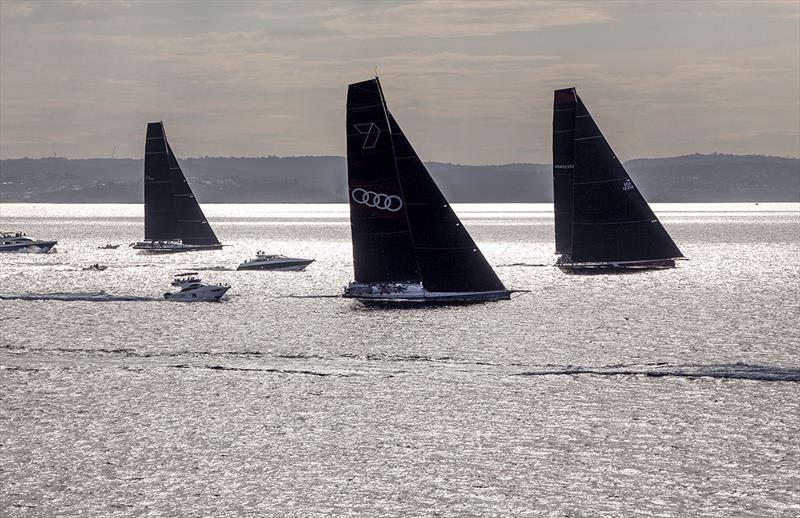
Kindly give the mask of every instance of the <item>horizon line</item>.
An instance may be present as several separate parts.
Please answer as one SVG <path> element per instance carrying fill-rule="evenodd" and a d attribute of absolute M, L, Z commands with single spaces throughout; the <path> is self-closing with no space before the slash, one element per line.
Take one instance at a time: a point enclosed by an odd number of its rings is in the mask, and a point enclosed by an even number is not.
<path fill-rule="evenodd" d="M 763 153 L 752 153 L 742 154 L 713 152 L 705 153 L 696 152 L 670 156 L 638 157 L 624 160 L 623 163 L 634 160 L 651 160 L 668 159 L 698 156 L 757 157 L 796 160 L 800 160 L 800 155 L 795 156 L 787 155 L 771 155 Z M 236 156 L 210 155 L 198 156 L 176 157 L 181 160 L 231 159 L 257 160 L 262 159 L 287 159 L 310 158 L 328 158 L 347 159 L 344 155 L 312 155 L 272 155 L 250 156 Z M 144 157 L 71 157 L 56 155 L 36 157 L 26 156 L 20 157 L 0 158 L 0 161 L 21 160 L 73 160 L 77 161 L 84 160 L 132 160 L 143 161 Z M 480 164 L 472 164 L 438 160 L 423 160 L 424 163 L 433 163 L 473 167 L 492 167 L 522 165 L 530 165 L 543 166 L 552 165 L 552 162 L 515 162 Z"/>

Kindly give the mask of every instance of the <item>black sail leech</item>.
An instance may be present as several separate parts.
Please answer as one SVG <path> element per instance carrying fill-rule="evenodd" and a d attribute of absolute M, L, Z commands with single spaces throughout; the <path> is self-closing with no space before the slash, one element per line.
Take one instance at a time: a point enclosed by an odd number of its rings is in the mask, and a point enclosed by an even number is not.
<path fill-rule="evenodd" d="M 167 143 L 169 162 L 170 176 L 172 184 L 174 203 L 178 229 L 183 244 L 194 245 L 215 245 L 220 243 L 213 230 L 209 224 L 192 191 L 169 144 Z"/>
<path fill-rule="evenodd" d="M 146 139 L 144 172 L 145 180 L 145 241 L 166 241 L 179 240 L 186 245 L 216 245 L 220 244 L 202 211 L 166 139 L 163 122 L 148 123 Z"/>
<path fill-rule="evenodd" d="M 180 239 L 174 203 L 172 181 L 170 176 L 168 152 L 164 130 L 161 122 L 149 123 L 147 127 L 145 147 L 144 176 L 145 240 L 154 241 L 165 241 Z"/>
<path fill-rule="evenodd" d="M 553 140 L 556 225 L 556 252 L 568 255 L 573 263 L 591 263 L 643 261 L 682 258 L 682 254 L 640 193 L 574 89 L 555 91 Z M 574 110 L 569 109 L 570 92 L 574 100 Z M 570 112 L 574 118 L 570 127 Z"/>
<path fill-rule="evenodd" d="M 350 85 L 348 96 L 348 168 L 356 282 L 384 282 L 410 280 L 421 283 L 426 290 L 436 292 L 477 292 L 506 290 L 440 191 L 386 106 L 378 79 Z M 358 189 L 399 197 L 403 207 L 384 209 L 385 198 L 370 194 L 369 203 L 364 203 L 363 192 Z M 369 208 L 370 203 L 378 203 L 379 207 Z"/>

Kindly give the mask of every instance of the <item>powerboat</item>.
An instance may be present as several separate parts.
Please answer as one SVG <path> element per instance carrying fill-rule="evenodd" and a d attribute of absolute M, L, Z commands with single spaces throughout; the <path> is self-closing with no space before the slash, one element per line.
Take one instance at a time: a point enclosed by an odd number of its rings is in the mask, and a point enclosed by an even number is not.
<path fill-rule="evenodd" d="M 39 253 L 49 253 L 58 241 L 43 240 L 39 240 L 28 236 L 22 232 L 2 232 L 0 235 L 0 252 L 16 252 Z"/>
<path fill-rule="evenodd" d="M 83 268 L 81 269 L 84 271 L 103 271 L 109 268 L 105 265 L 101 265 L 98 263 L 96 263 Z"/>
<path fill-rule="evenodd" d="M 101 250 L 108 249 L 116 249 L 121 245 L 117 244 L 107 244 L 104 246 L 96 248 Z"/>
<path fill-rule="evenodd" d="M 171 285 L 181 289 L 176 292 L 167 292 L 163 295 L 166 300 L 189 302 L 215 302 L 220 300 L 223 295 L 229 290 L 230 286 L 226 284 L 209 284 L 203 283 L 196 272 L 188 272 L 176 275 Z"/>
<path fill-rule="evenodd" d="M 302 271 L 315 260 L 313 259 L 291 258 L 284 255 L 274 254 L 267 254 L 262 250 L 257 250 L 255 258 L 249 259 L 241 263 L 236 270 L 260 270 L 283 271 Z"/>
<path fill-rule="evenodd" d="M 409 282 L 367 283 L 351 282 L 344 290 L 342 297 L 355 299 L 365 305 L 378 306 L 410 306 L 443 304 L 447 305 L 468 304 L 505 300 L 509 300 L 512 290 L 499 290 L 483 292 L 436 292 L 427 290 L 420 282 Z"/>

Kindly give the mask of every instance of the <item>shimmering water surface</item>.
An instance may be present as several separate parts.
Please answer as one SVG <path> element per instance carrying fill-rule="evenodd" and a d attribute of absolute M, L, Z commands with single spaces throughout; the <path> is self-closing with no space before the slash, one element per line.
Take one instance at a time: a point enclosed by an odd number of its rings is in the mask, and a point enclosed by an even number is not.
<path fill-rule="evenodd" d="M 270 515 L 640 515 L 789 516 L 800 514 L 800 206 L 794 204 L 657 205 L 653 207 L 689 260 L 675 270 L 612 276 L 568 276 L 552 267 L 552 214 L 547 205 L 462 205 L 455 208 L 507 287 L 531 291 L 510 301 L 463 307 L 420 309 L 368 309 L 336 297 L 353 275 L 347 209 L 338 205 L 205 205 L 224 250 L 157 256 L 139 254 L 126 245 L 142 237 L 141 205 L 0 205 L 0 226 L 59 241 L 56 254 L 0 254 L 0 514 L 6 516 L 97 515 L 207 516 Z M 174 272 L 198 270 L 204 279 L 233 285 L 223 303 L 183 304 L 162 300 Z M 257 250 L 317 259 L 305 273 L 237 272 L 234 267 Z M 103 273 L 80 270 L 95 261 L 110 266 Z M 97 250 L 106 243 L 123 244 L 118 250 Z"/>

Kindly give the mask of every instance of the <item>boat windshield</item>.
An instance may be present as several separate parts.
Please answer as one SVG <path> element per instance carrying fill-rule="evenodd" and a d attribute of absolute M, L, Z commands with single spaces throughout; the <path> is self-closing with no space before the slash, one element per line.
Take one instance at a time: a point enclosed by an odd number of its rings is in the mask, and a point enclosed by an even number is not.
<path fill-rule="evenodd" d="M 263 260 L 270 259 L 285 258 L 286 256 L 278 254 L 266 254 L 262 251 L 258 251 L 255 259 L 251 259 L 250 261 Z"/>

